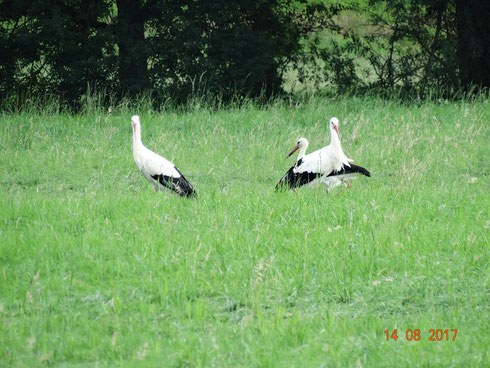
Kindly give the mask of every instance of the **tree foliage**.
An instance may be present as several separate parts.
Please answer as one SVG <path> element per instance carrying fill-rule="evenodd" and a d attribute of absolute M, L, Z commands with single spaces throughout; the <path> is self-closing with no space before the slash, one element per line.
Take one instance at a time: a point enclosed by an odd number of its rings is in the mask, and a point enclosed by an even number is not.
<path fill-rule="evenodd" d="M 109 88 L 114 72 L 113 65 L 115 57 L 115 48 L 112 36 L 105 24 L 102 28 L 97 20 L 108 16 L 110 10 L 109 5 L 102 0 L 85 1 L 81 0 L 68 2 L 39 0 L 35 1 L 23 0 L 7 0 L 0 3 L 0 20 L 3 30 L 0 34 L 0 86 L 4 94 L 18 93 L 30 95 L 48 93 L 61 94 L 70 100 L 79 96 L 87 90 L 87 85 Z"/>
<path fill-rule="evenodd" d="M 61 95 L 70 102 L 76 102 L 88 88 L 103 89 L 110 94 L 133 96 L 142 93 L 152 93 L 154 97 L 169 96 L 181 101 L 200 91 L 220 95 L 226 99 L 236 94 L 254 96 L 264 93 L 269 96 L 281 90 L 282 72 L 289 61 L 300 49 L 300 32 L 293 20 L 294 15 L 286 0 L 219 0 L 213 1 L 199 0 L 180 2 L 169 0 L 81 0 L 68 2 L 59 0 L 0 0 L 0 23 L 4 31 L 0 36 L 0 48 L 4 51 L 0 57 L 0 83 L 2 95 L 17 94 L 32 95 L 46 93 Z"/>
<path fill-rule="evenodd" d="M 396 0 L 370 0 L 367 5 L 352 5 L 343 9 L 335 19 L 324 28 L 318 28 L 308 40 L 309 52 L 304 56 L 308 61 L 305 65 L 315 65 L 315 74 L 312 78 L 318 84 L 328 85 L 337 90 L 355 90 L 359 91 L 376 90 L 391 94 L 396 89 L 408 92 L 422 98 L 431 90 L 445 91 L 450 94 L 459 89 L 466 89 L 474 86 L 488 88 L 490 74 L 488 49 L 490 33 L 488 23 L 482 15 L 488 13 L 488 2 L 441 0 L 420 0 L 416 1 Z M 363 20 L 353 26 L 344 24 L 345 15 L 352 17 L 359 16 Z M 324 36 L 325 29 L 329 32 L 325 42 L 321 42 L 320 36 Z"/>
<path fill-rule="evenodd" d="M 282 70 L 289 59 L 299 52 L 300 33 L 293 21 L 294 14 L 281 0 L 241 0 L 189 1 L 184 7 L 178 2 L 170 0 L 151 4 L 153 14 L 160 14 L 149 22 L 154 34 L 149 40 L 151 51 L 151 73 L 153 81 L 161 86 L 164 90 L 180 99 L 199 90 L 221 95 L 226 98 L 236 94 L 256 96 L 262 93 L 269 95 L 280 90 Z"/>
<path fill-rule="evenodd" d="M 206 94 L 216 95 L 226 100 L 236 96 L 269 96 L 283 91 L 285 76 L 292 70 L 296 70 L 298 82 L 319 88 L 328 88 L 338 92 L 372 90 L 390 91 L 398 89 L 417 93 L 421 97 L 434 88 L 450 91 L 475 85 L 490 87 L 488 2 L 452 0 L 372 0 L 368 2 L 352 2 L 349 6 L 324 0 L 191 0 L 187 1 L 157 0 L 0 0 L 0 98 L 54 94 L 76 106 L 88 88 L 105 91 L 107 95 L 122 97 L 148 93 L 157 98 L 184 101 L 191 96 Z"/>

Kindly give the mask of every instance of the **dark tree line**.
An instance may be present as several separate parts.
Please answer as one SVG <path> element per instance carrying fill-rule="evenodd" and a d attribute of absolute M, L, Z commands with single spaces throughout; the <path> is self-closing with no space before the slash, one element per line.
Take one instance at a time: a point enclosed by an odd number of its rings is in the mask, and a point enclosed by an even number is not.
<path fill-rule="evenodd" d="M 61 95 L 69 102 L 77 101 L 89 88 L 121 96 L 132 96 L 144 93 L 169 97 L 182 101 L 200 89 L 208 93 L 222 94 L 224 99 L 236 94 L 256 96 L 262 93 L 269 95 L 280 90 L 282 70 L 291 56 L 299 52 L 300 30 L 293 20 L 294 13 L 288 9 L 284 0 L 204 0 L 186 1 L 164 0 L 0 0 L 0 87 L 2 96 L 49 93 Z"/>
<path fill-rule="evenodd" d="M 299 81 L 340 91 L 401 88 L 417 92 L 420 97 L 433 88 L 453 90 L 490 85 L 490 61 L 489 2 L 474 0 L 371 0 L 368 5 L 346 6 L 336 3 L 307 0 L 187 0 L 0 0 L 0 98 L 22 98 L 47 94 L 59 95 L 70 104 L 76 104 L 89 88 L 119 97 L 149 94 L 156 98 L 184 101 L 197 93 L 209 93 L 227 99 L 237 95 L 268 96 L 281 92 L 285 74 L 292 69 L 298 71 Z M 366 27 L 351 28 L 341 20 L 353 13 L 360 14 Z"/>
<path fill-rule="evenodd" d="M 460 68 L 460 75 L 462 84 L 466 86 L 473 84 L 490 87 L 490 21 L 490 3 L 487 1 L 469 0 L 456 0 L 455 4 L 456 8 L 456 20 L 459 33 L 457 48 L 457 56 Z"/>

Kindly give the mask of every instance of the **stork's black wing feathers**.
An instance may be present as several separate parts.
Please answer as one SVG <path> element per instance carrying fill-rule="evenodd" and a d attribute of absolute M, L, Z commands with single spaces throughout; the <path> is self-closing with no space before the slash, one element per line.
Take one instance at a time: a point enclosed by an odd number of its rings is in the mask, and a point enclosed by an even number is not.
<path fill-rule="evenodd" d="M 300 166 L 302 162 L 302 159 L 299 159 L 295 166 L 291 167 L 288 171 L 280 180 L 276 186 L 276 190 L 283 189 L 296 188 L 306 184 L 312 181 L 321 176 L 322 175 L 318 173 L 306 172 L 299 173 L 294 170 L 295 168 Z M 362 174 L 368 177 L 371 176 L 370 172 L 366 169 L 358 165 L 350 164 L 350 166 L 344 165 L 341 170 L 330 173 L 327 177 L 349 174 L 353 174 L 357 173 Z"/>
<path fill-rule="evenodd" d="M 183 190 L 185 194 L 184 195 L 188 197 L 191 196 L 196 196 L 197 194 L 193 187 L 190 183 L 178 169 L 179 168 L 175 167 L 175 170 L 181 175 L 179 179 L 179 185 L 182 190 Z"/>
<path fill-rule="evenodd" d="M 340 171 L 334 171 L 328 175 L 328 177 L 346 174 L 352 174 L 359 173 L 369 177 L 371 176 L 370 172 L 366 169 L 362 167 L 351 163 L 350 166 L 344 165 Z"/>
<path fill-rule="evenodd" d="M 308 172 L 304 172 L 298 173 L 293 170 L 302 164 L 302 159 L 300 159 L 295 166 L 292 166 L 287 172 L 280 180 L 276 186 L 276 190 L 292 188 L 296 188 L 306 184 L 321 176 L 321 174 L 317 173 Z"/>
<path fill-rule="evenodd" d="M 189 197 L 197 195 L 193 187 L 190 183 L 182 174 L 176 167 L 174 167 L 176 171 L 180 174 L 180 177 L 175 177 L 167 176 L 162 174 L 150 176 L 155 180 L 163 186 L 171 190 L 176 192 L 178 194 L 183 197 Z"/>

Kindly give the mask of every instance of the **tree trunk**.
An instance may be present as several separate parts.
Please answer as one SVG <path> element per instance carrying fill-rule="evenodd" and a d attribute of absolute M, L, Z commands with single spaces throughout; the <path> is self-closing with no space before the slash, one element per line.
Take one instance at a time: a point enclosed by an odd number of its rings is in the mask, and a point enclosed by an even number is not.
<path fill-rule="evenodd" d="M 456 0 L 456 16 L 458 32 L 457 54 L 460 71 L 460 77 L 463 88 L 467 89 L 473 86 L 482 87 L 490 87 L 490 16 L 490 2 L 479 0 Z"/>
<path fill-rule="evenodd" d="M 116 0 L 118 13 L 117 24 L 117 39 L 119 50 L 119 80 L 122 93 L 126 93 L 133 95 L 146 91 L 149 87 L 147 56 L 147 46 L 144 33 L 145 13 L 144 4 L 144 0 Z"/>

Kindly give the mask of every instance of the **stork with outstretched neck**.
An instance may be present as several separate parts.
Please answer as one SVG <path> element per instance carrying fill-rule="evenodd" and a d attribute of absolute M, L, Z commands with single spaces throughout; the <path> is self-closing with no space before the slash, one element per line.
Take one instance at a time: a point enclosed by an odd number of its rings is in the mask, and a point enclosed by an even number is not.
<path fill-rule="evenodd" d="M 166 189 L 174 192 L 183 197 L 188 197 L 197 195 L 193 187 L 182 174 L 173 163 L 144 146 L 141 139 L 141 125 L 139 115 L 134 115 L 131 119 L 133 131 L 133 154 L 134 160 L 138 168 L 146 179 L 150 182 L 156 192 L 160 189 Z"/>

